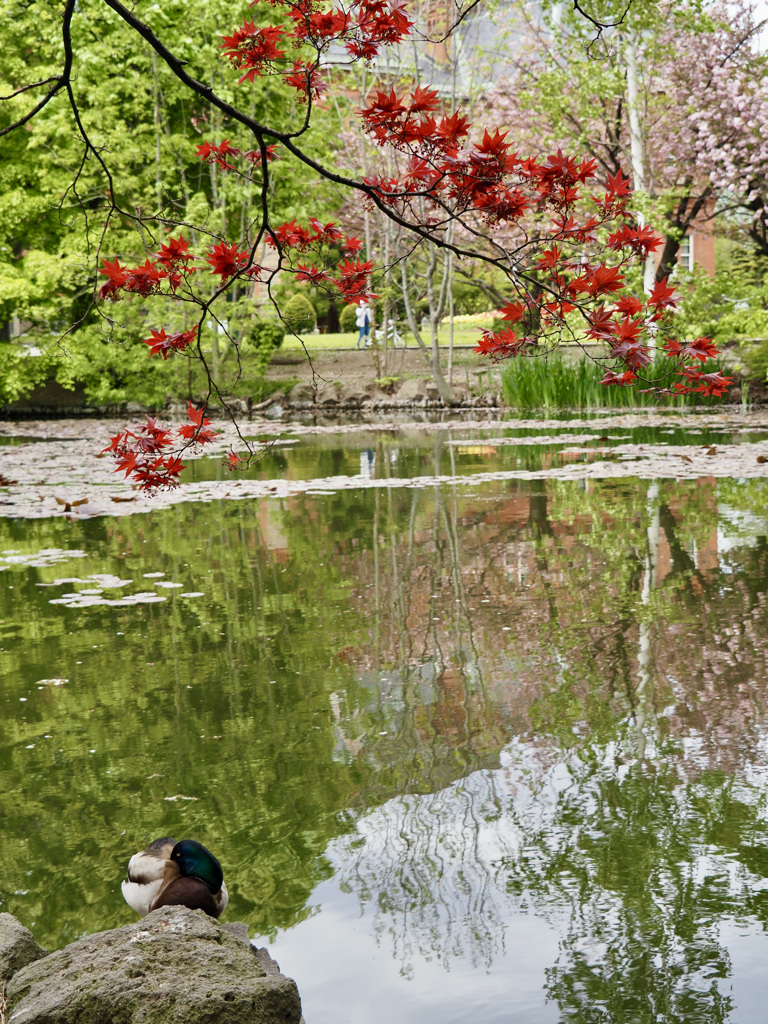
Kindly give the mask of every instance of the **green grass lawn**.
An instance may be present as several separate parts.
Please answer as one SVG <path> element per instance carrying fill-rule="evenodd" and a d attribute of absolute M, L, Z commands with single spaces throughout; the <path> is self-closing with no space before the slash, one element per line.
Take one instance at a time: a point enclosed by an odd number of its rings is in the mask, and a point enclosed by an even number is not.
<path fill-rule="evenodd" d="M 327 350 L 343 348 L 355 348 L 357 344 L 357 332 L 353 333 L 321 334 L 313 334 L 303 335 L 301 339 L 309 350 Z M 454 344 L 459 345 L 474 345 L 478 340 L 480 333 L 477 328 L 456 327 L 454 331 Z M 301 341 L 294 336 L 287 334 L 282 347 L 286 349 L 301 349 Z M 406 347 L 415 348 L 416 342 L 410 332 L 400 330 L 402 335 L 406 342 Z M 445 329 L 440 331 L 439 338 L 441 347 L 448 347 L 448 331 Z"/>

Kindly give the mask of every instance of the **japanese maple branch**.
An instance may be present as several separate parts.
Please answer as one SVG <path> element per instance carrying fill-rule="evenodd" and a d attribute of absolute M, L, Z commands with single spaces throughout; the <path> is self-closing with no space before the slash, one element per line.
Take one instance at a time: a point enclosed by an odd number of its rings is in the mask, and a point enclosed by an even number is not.
<path fill-rule="evenodd" d="M 5 135 L 29 122 L 61 89 L 69 85 L 73 61 L 73 52 L 69 35 L 69 31 L 77 0 L 67 0 L 63 15 L 63 31 L 65 58 L 64 66 L 61 74 L 18 90 L 12 96 L 16 95 L 29 89 L 53 81 L 54 84 L 34 108 L 21 118 L 0 130 L 0 137 Z M 4 97 L 1 99 L 9 99 L 13 97 Z"/>
<path fill-rule="evenodd" d="M 450 248 L 457 256 L 483 260 L 498 266 L 500 258 L 494 258 L 447 243 L 419 224 L 410 222 L 388 207 L 376 188 L 335 172 L 320 164 L 292 141 L 305 131 L 304 126 L 298 132 L 283 132 L 260 123 L 217 95 L 214 90 L 195 79 L 183 69 L 187 62 L 175 57 L 146 24 L 139 19 L 118 0 L 102 0 L 148 42 L 182 83 L 233 119 L 250 129 L 256 137 L 266 135 L 277 140 L 299 160 L 329 181 L 364 194 L 390 219 L 442 248 Z"/>
<path fill-rule="evenodd" d="M 21 94 L 27 91 L 47 84 L 51 82 L 57 82 L 60 80 L 60 76 L 51 76 L 43 80 L 25 85 L 20 87 L 10 94 L 6 96 L 0 96 L 0 101 L 6 101 L 12 99 Z"/>
<path fill-rule="evenodd" d="M 598 29 L 598 37 L 604 29 L 617 27 L 623 23 L 632 5 L 633 0 L 628 0 L 625 9 L 620 18 L 612 22 L 603 22 L 593 17 L 584 10 L 578 0 L 572 0 L 574 10 Z"/>

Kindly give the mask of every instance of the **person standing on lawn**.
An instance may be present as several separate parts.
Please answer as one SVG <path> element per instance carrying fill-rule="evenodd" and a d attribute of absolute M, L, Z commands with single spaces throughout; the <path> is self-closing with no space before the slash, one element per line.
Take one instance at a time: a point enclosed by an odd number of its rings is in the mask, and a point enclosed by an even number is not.
<path fill-rule="evenodd" d="M 370 308 L 366 302 L 361 302 L 358 306 L 356 313 L 356 325 L 359 331 L 357 344 L 357 348 L 363 347 L 367 347 L 369 343 L 370 327 Z"/>

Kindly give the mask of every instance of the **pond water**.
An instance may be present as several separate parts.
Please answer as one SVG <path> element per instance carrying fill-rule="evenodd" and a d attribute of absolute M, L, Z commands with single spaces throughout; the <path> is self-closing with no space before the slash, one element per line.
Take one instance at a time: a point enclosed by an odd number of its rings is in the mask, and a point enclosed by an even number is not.
<path fill-rule="evenodd" d="M 296 493 L 187 501 L 119 515 L 0 517 L 0 909 L 17 915 L 49 949 L 134 919 L 118 889 L 129 855 L 160 835 L 198 838 L 220 857 L 231 897 L 225 920 L 243 920 L 299 985 L 307 1024 L 639 1022 L 763 1022 L 768 949 L 768 493 L 768 422 L 746 416 L 738 422 L 599 424 L 585 441 L 583 426 L 331 430 L 283 437 L 253 472 L 258 479 L 304 481 Z M 629 464 L 613 477 L 610 448 L 632 460 L 634 447 L 673 445 L 686 479 Z M 25 424 L 0 467 L 7 481 L 48 447 Z M 741 452 L 740 473 L 692 471 L 714 448 Z M 218 460 L 194 464 L 197 482 L 222 476 Z M 35 466 L 26 469 L 41 501 L 52 489 Z M 0 495 L 15 516 L 13 484 Z"/>

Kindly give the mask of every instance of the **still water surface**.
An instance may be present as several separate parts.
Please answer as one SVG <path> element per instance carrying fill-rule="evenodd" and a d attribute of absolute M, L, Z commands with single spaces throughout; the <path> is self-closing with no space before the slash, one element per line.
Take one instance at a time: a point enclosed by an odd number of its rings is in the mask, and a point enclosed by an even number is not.
<path fill-rule="evenodd" d="M 118 888 L 129 855 L 159 835 L 198 837 L 220 857 L 231 894 L 227 920 L 244 920 L 300 986 L 308 1024 L 448 1022 L 757 1024 L 765 1019 L 765 962 L 768 957 L 768 480 L 703 477 L 683 480 L 623 479 L 520 479 L 413 488 L 361 489 L 177 506 L 124 518 L 0 520 L 0 909 L 16 914 L 49 949 L 134 919 Z M 509 444 L 490 451 L 480 431 L 458 446 L 448 433 L 413 433 L 308 437 L 272 451 L 256 471 L 266 477 L 471 475 L 479 469 L 545 465 L 556 447 Z M 675 432 L 673 443 L 724 445 L 766 436 L 750 433 Z M 214 464 L 200 462 L 198 480 L 219 473 Z"/>

